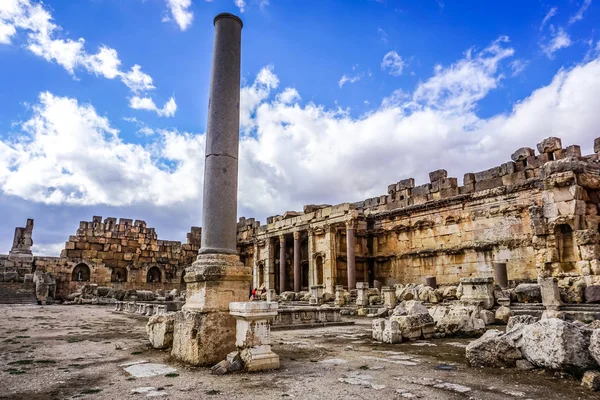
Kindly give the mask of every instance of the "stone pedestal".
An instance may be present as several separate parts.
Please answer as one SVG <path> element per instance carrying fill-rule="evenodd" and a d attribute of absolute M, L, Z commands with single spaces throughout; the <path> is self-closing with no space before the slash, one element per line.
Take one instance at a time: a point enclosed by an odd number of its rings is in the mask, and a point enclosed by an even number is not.
<path fill-rule="evenodd" d="M 335 288 L 335 294 L 334 305 L 340 307 L 338 306 L 343 306 L 345 303 L 344 293 L 345 291 L 343 286 L 341 285 L 336 285 Z"/>
<path fill-rule="evenodd" d="M 251 273 L 251 269 L 240 262 L 237 255 L 215 254 L 201 254 L 191 267 L 187 268 L 185 278 L 187 286 L 187 302 L 175 316 L 172 356 L 181 361 L 198 366 L 211 366 L 226 358 L 227 354 L 235 349 L 235 318 L 229 314 L 229 303 L 247 301 Z"/>
<path fill-rule="evenodd" d="M 309 304 L 314 305 L 319 305 L 323 303 L 324 286 L 322 285 L 314 285 L 316 286 L 311 286 L 310 291 L 311 289 L 311 296 L 309 302 Z"/>
<path fill-rule="evenodd" d="M 384 307 L 385 307 L 389 309 L 393 309 L 396 307 L 397 301 L 396 297 L 395 288 L 387 286 L 382 287 L 383 302 L 384 300 Z"/>
<path fill-rule="evenodd" d="M 357 295 L 356 302 L 357 306 L 362 307 L 368 306 L 369 302 L 368 293 L 369 286 L 368 282 L 358 282 L 356 283 Z"/>
<path fill-rule="evenodd" d="M 236 342 L 237 352 L 229 353 L 228 360 L 232 359 L 239 355 L 244 364 L 244 369 L 249 372 L 278 369 L 280 365 L 279 360 L 279 356 L 271 351 L 270 326 L 270 321 L 277 316 L 278 304 L 273 302 L 233 302 L 229 304 L 230 313 L 236 320 Z"/>
<path fill-rule="evenodd" d="M 461 301 L 472 302 L 483 302 L 483 307 L 486 309 L 490 309 L 494 306 L 493 287 L 494 279 L 491 277 L 487 278 L 463 278 L 459 280 L 462 287 L 462 293 Z"/>
<path fill-rule="evenodd" d="M 564 313 L 559 310 L 564 305 L 561 299 L 557 279 L 552 277 L 542 278 L 538 278 L 538 283 L 540 287 L 542 303 L 546 309 L 542 317 L 543 319 L 550 318 L 563 318 Z"/>

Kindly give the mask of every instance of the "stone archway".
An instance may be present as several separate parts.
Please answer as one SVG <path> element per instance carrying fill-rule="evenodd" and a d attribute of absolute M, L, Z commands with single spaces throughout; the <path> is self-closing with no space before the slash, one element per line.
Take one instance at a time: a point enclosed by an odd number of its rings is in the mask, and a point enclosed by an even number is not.
<path fill-rule="evenodd" d="M 72 281 L 74 281 L 85 282 L 90 280 L 91 273 L 90 269 L 88 265 L 84 263 L 80 263 L 73 269 L 72 274 Z"/>
<path fill-rule="evenodd" d="M 114 267 L 113 269 L 112 267 L 111 278 L 111 282 L 116 283 L 127 282 L 127 279 L 128 273 L 126 268 L 118 267 Z"/>
<path fill-rule="evenodd" d="M 160 283 L 162 280 L 162 273 L 161 271 L 158 267 L 154 266 L 148 270 L 147 277 L 147 283 Z"/>

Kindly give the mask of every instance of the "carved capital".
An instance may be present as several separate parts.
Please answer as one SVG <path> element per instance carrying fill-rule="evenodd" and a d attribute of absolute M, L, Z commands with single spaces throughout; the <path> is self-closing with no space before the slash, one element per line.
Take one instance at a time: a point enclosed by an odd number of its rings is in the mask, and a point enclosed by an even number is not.
<path fill-rule="evenodd" d="M 285 235 L 282 234 L 278 236 L 280 243 L 285 243 Z"/>
<path fill-rule="evenodd" d="M 355 229 L 356 227 L 356 221 L 354 220 L 347 220 L 349 221 L 345 221 L 346 229 L 350 230 L 351 229 Z"/>
<path fill-rule="evenodd" d="M 293 231 L 293 236 L 294 240 L 299 240 L 300 238 L 300 233 L 299 231 L 295 231 L 294 233 Z"/>

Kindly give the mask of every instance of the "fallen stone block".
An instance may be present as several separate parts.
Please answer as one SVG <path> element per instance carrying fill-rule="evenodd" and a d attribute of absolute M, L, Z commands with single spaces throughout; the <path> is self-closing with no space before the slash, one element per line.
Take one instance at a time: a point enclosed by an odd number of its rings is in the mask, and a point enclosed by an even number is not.
<path fill-rule="evenodd" d="M 520 284 L 515 288 L 515 292 L 517 299 L 519 303 L 540 303 L 542 299 L 541 298 L 541 292 L 539 284 Z"/>
<path fill-rule="evenodd" d="M 174 322 L 175 318 L 175 313 L 167 313 L 160 315 L 155 315 L 151 316 L 146 326 L 146 330 L 151 344 L 153 348 L 160 349 L 171 347 L 173 343 Z"/>
<path fill-rule="evenodd" d="M 589 350 L 590 354 L 594 359 L 599 366 L 600 364 L 600 329 L 595 329 L 590 337 L 590 341 Z"/>
<path fill-rule="evenodd" d="M 600 391 L 600 371 L 586 371 L 583 376 L 581 383 L 581 385 L 593 391 Z"/>
<path fill-rule="evenodd" d="M 512 312 L 508 307 L 502 306 L 496 310 L 495 315 L 495 322 L 499 324 L 507 324 L 509 320 L 512 316 Z"/>
<path fill-rule="evenodd" d="M 587 303 L 600 303 L 600 285 L 590 285 L 585 288 L 585 299 Z"/>
<path fill-rule="evenodd" d="M 507 324 L 506 331 L 507 332 L 514 330 L 522 326 L 532 324 L 538 322 L 540 318 L 528 315 L 519 315 L 517 316 L 513 316 L 509 317 Z"/>
<path fill-rule="evenodd" d="M 519 347 L 520 351 L 526 359 L 536 366 L 553 369 L 576 369 L 583 370 L 594 367 L 595 363 L 590 354 L 590 339 L 593 331 L 563 320 L 554 318 L 548 318 L 524 327 Z"/>
<path fill-rule="evenodd" d="M 495 367 L 503 367 L 507 366 L 511 367 L 515 365 L 516 361 L 522 358 L 521 352 L 515 346 L 511 339 L 498 330 L 487 330 L 483 336 L 469 344 L 466 349 L 466 357 L 468 361 L 472 366 Z"/>

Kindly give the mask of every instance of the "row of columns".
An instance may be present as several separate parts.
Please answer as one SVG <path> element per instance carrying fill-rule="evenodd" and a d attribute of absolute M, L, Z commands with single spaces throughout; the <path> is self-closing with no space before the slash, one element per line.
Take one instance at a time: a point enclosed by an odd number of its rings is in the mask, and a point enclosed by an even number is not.
<path fill-rule="evenodd" d="M 354 221 L 348 221 L 346 224 L 346 244 L 348 288 L 352 289 L 356 288 L 355 240 L 355 228 L 356 226 Z M 293 234 L 293 264 L 292 262 L 294 280 L 293 285 L 293 292 L 300 292 L 302 288 L 301 246 L 301 232 L 296 230 Z M 287 280 L 288 282 L 286 258 L 287 251 L 286 236 L 282 234 L 278 236 L 280 248 L 279 253 L 279 284 L 280 292 L 285 291 Z M 272 251 L 272 244 L 270 239 L 266 239 L 266 262 L 263 280 L 267 285 L 267 289 L 270 289 L 270 280 L 267 278 L 275 265 L 275 257 Z M 258 287 L 261 280 L 258 267 L 259 259 L 259 246 L 255 242 L 254 249 L 254 274 L 255 278 L 254 287 Z M 311 231 L 308 235 L 308 247 L 309 269 L 311 273 L 314 268 L 310 268 L 313 264 L 314 239 Z M 336 268 L 333 263 L 332 268 Z"/>

